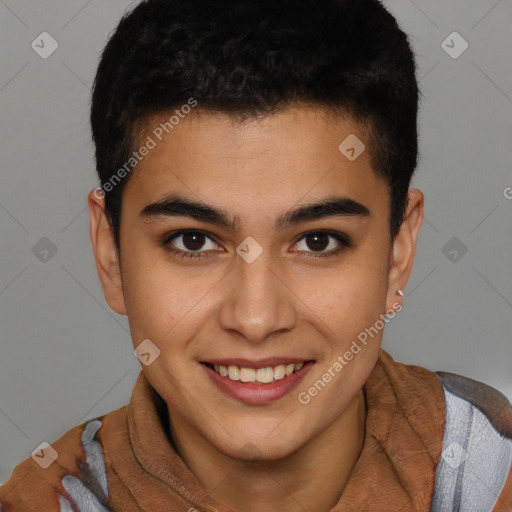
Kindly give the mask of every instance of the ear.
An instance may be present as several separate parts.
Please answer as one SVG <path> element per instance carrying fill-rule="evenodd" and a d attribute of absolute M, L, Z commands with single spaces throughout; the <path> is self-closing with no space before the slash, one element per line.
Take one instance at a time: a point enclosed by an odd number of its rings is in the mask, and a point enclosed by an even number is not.
<path fill-rule="evenodd" d="M 424 197 L 422 192 L 415 189 L 410 189 L 407 197 L 408 201 L 403 223 L 394 239 L 391 249 L 389 270 L 388 273 L 388 290 L 386 300 L 386 310 L 392 309 L 393 304 L 399 303 L 401 306 L 404 298 L 397 294 L 397 290 L 403 290 L 407 284 L 413 265 L 415 256 L 417 239 L 423 221 L 424 211 Z"/>
<path fill-rule="evenodd" d="M 111 309 L 120 314 L 126 314 L 126 309 L 122 287 L 122 282 L 119 258 L 112 229 L 105 210 L 105 206 L 104 195 L 101 189 L 97 188 L 90 191 L 88 198 L 88 202 L 90 217 L 90 234 L 97 270 L 102 286 L 104 295 L 107 302 Z"/>

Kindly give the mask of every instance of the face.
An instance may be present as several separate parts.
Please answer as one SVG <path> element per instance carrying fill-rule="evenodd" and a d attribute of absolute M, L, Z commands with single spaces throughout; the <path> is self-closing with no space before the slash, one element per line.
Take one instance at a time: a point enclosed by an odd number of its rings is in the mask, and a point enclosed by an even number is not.
<path fill-rule="evenodd" d="M 352 133 L 369 146 L 364 130 L 349 121 L 329 121 L 319 110 L 291 108 L 257 120 L 235 121 L 224 115 L 195 112 L 181 120 L 161 141 L 151 132 L 162 120 L 149 120 L 147 132 L 157 143 L 136 167 L 123 192 L 120 235 L 121 247 L 120 267 L 100 200 L 90 195 L 91 229 L 97 264 L 107 300 L 115 311 L 128 315 L 134 347 L 150 339 L 151 364 L 142 366 L 148 380 L 169 405 L 172 432 L 177 437 L 191 431 L 211 447 L 231 457 L 244 458 L 240 451 L 250 443 L 261 458 L 276 459 L 297 451 L 340 419 L 373 370 L 381 343 L 383 314 L 401 301 L 395 290 L 404 287 L 411 268 L 417 232 L 421 223 L 422 195 L 415 190 L 410 197 L 406 222 L 392 244 L 389 235 L 390 195 L 386 184 L 372 169 L 367 149 L 351 162 L 337 147 Z M 378 332 L 362 343 L 361 333 L 372 327 Z"/>

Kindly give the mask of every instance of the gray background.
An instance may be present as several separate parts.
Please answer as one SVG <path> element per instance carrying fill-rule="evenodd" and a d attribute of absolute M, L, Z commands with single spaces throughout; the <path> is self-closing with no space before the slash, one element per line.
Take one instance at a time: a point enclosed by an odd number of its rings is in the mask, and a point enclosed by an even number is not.
<path fill-rule="evenodd" d="M 88 121 L 90 88 L 101 50 L 129 2 L 121 0 L 0 0 L 0 100 L 1 118 L 0 159 L 2 183 L 0 197 L 1 252 L 0 283 L 1 345 L 0 372 L 0 483 L 7 480 L 15 464 L 26 458 L 43 441 L 52 442 L 78 423 L 125 405 L 141 366 L 134 357 L 126 318 L 110 311 L 103 298 L 90 247 L 86 193 L 97 184 Z M 405 309 L 387 326 L 383 346 L 397 361 L 458 373 L 487 382 L 512 398 L 512 345 L 511 341 L 512 277 L 511 197 L 512 127 L 512 0 L 389 0 L 385 3 L 411 38 L 419 67 L 418 76 L 422 93 L 420 124 L 421 161 L 413 185 L 426 194 L 426 221 L 421 232 L 416 264 L 405 294 Z M 470 44 L 457 59 L 450 57 L 440 44 L 455 30 Z M 30 46 L 46 30 L 60 45 L 51 56 L 44 60 Z M 460 43 L 447 41 L 457 51 Z"/>

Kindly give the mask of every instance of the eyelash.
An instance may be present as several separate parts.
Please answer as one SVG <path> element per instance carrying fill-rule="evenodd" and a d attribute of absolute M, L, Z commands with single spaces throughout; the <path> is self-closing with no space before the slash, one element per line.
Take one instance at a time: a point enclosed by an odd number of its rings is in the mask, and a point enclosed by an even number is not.
<path fill-rule="evenodd" d="M 337 240 L 340 244 L 339 248 L 326 252 L 305 251 L 307 259 L 316 258 L 321 258 L 337 256 L 352 245 L 348 236 L 342 233 L 328 230 L 313 230 L 302 234 L 300 238 L 294 243 L 294 245 L 298 243 L 308 236 L 315 234 L 325 234 Z M 194 259 L 208 257 L 204 251 L 189 252 L 174 248 L 170 243 L 173 239 L 185 234 L 198 233 L 204 235 L 211 240 L 216 243 L 214 239 L 209 235 L 207 233 L 200 230 L 179 230 L 164 236 L 161 242 L 162 246 L 169 252 L 178 257 L 185 259 Z"/>

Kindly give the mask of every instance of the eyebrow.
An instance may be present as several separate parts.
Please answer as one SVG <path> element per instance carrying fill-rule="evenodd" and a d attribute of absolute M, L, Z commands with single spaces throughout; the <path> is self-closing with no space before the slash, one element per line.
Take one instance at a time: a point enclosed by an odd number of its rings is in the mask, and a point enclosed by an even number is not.
<path fill-rule="evenodd" d="M 189 199 L 174 193 L 157 202 L 152 203 L 143 208 L 140 214 L 143 218 L 149 219 L 161 217 L 174 216 L 188 217 L 215 225 L 219 227 L 234 231 L 239 224 L 239 218 L 223 210 L 203 202 Z M 365 218 L 371 216 L 370 210 L 364 205 L 352 199 L 341 196 L 331 196 L 317 202 L 300 206 L 281 215 L 277 220 L 274 227 L 275 230 L 282 230 L 305 221 L 317 220 L 335 216 L 352 217 L 356 216 Z"/>

